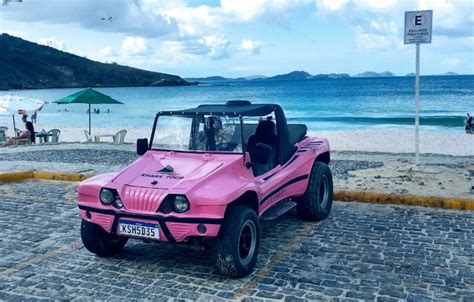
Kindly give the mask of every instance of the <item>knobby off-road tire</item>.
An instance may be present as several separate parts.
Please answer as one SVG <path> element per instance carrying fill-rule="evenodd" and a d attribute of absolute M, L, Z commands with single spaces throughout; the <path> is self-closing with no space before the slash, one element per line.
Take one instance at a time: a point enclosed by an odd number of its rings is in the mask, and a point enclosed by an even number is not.
<path fill-rule="evenodd" d="M 103 230 L 99 225 L 88 222 L 89 221 L 82 220 L 81 227 L 81 235 L 82 241 L 87 250 L 101 257 L 108 257 L 113 255 L 120 251 L 124 247 L 128 240 L 128 238 L 122 237 L 116 235 L 110 234 Z"/>
<path fill-rule="evenodd" d="M 329 214 L 332 206 L 333 196 L 333 182 L 331 170 L 325 163 L 319 162 L 315 162 L 312 168 L 309 181 L 308 186 L 304 195 L 297 199 L 297 209 L 300 216 L 307 220 L 314 221 L 324 220 Z"/>
<path fill-rule="evenodd" d="M 259 245 L 260 232 L 259 227 L 259 222 L 256 213 L 250 208 L 243 206 L 236 206 L 230 208 L 227 212 L 222 225 L 213 246 L 213 260 L 215 265 L 221 274 L 235 278 L 243 277 L 251 273 L 256 263 Z"/>

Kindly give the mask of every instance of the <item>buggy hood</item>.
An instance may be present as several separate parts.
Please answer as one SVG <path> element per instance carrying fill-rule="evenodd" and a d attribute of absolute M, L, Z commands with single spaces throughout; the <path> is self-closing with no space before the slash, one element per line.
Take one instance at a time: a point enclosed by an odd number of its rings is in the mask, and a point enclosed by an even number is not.
<path fill-rule="evenodd" d="M 129 166 L 115 177 L 111 182 L 123 185 L 159 189 L 187 189 L 194 185 L 194 184 L 215 173 L 225 166 L 232 164 L 242 159 L 242 154 L 219 154 L 175 152 L 149 151 Z"/>

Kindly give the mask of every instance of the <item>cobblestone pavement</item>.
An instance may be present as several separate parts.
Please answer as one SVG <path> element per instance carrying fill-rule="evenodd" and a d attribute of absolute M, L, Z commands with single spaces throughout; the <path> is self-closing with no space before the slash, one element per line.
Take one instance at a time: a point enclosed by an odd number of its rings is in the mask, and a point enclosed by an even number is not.
<path fill-rule="evenodd" d="M 394 301 L 400 299 L 412 301 L 449 300 L 474 301 L 474 213 L 400 206 L 382 206 L 357 203 L 335 203 L 331 214 L 325 221 L 318 223 L 302 222 L 293 211 L 276 220 L 262 223 L 262 237 L 260 254 L 255 272 L 248 277 L 238 280 L 223 278 L 212 268 L 210 254 L 196 251 L 184 246 L 130 241 L 121 253 L 111 258 L 98 258 L 83 248 L 79 233 L 80 218 L 75 203 L 75 183 L 29 181 L 20 183 L 0 184 L 0 300 L 37 299 L 85 300 L 98 299 L 124 300 L 145 298 L 155 300 L 184 299 L 205 301 L 230 299 L 251 301 L 277 299 L 292 301 L 329 299 Z"/>

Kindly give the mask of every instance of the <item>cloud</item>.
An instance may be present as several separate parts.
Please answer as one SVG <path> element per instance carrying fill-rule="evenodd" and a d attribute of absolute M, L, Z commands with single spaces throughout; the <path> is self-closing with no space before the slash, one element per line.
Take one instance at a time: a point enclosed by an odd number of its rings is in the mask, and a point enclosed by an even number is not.
<path fill-rule="evenodd" d="M 225 19 L 219 7 L 211 7 L 206 5 L 192 6 L 188 5 L 188 3 L 182 0 L 164 1 L 142 0 L 142 8 L 143 10 L 152 12 L 153 14 L 165 16 L 176 21 L 181 36 L 192 36 L 194 37 L 205 34 L 208 30 L 218 28 Z"/>
<path fill-rule="evenodd" d="M 105 57 L 113 57 L 117 55 L 117 52 L 110 46 L 106 46 L 99 51 L 102 56 Z"/>
<path fill-rule="evenodd" d="M 230 58 L 229 51 L 231 44 L 224 36 L 216 35 L 210 35 L 197 39 L 188 39 L 181 41 L 165 41 L 164 44 L 165 52 L 170 55 L 176 60 L 187 59 L 192 59 L 198 57 L 204 57 L 215 60 Z"/>
<path fill-rule="evenodd" d="M 433 35 L 446 35 L 452 37 L 470 37 L 474 36 L 474 18 L 472 13 L 474 10 L 474 2 L 470 0 L 372 0 L 316 0 L 316 6 L 319 13 L 325 14 L 338 13 L 344 15 L 356 25 L 366 26 L 371 24 L 371 20 L 383 17 L 396 24 L 399 29 L 403 29 L 403 19 L 405 11 L 422 10 L 433 10 Z"/>
<path fill-rule="evenodd" d="M 240 46 L 242 50 L 250 52 L 253 54 L 259 54 L 260 52 L 260 47 L 261 43 L 259 42 L 248 39 L 245 39 L 241 41 Z"/>
<path fill-rule="evenodd" d="M 346 10 L 353 10 L 380 13 L 393 11 L 395 7 L 404 2 L 411 1 L 409 0 L 405 0 L 401 1 L 397 0 L 321 0 L 316 0 L 316 6 L 319 11 L 324 12 L 340 12 Z M 413 1 L 409 2 L 412 3 Z"/>
<path fill-rule="evenodd" d="M 126 55 L 145 55 L 150 53 L 151 51 L 148 44 L 147 40 L 142 37 L 130 37 L 130 36 L 125 38 L 122 44 L 121 49 L 122 53 Z"/>
<path fill-rule="evenodd" d="M 241 21 L 250 21 L 259 17 L 278 14 L 280 18 L 285 13 L 286 13 L 293 8 L 302 4 L 310 4 L 312 0 L 238 0 L 240 1 L 232 0 L 221 0 L 220 2 L 223 12 L 231 18 L 235 18 Z M 278 22 L 278 19 L 272 20 Z"/>
<path fill-rule="evenodd" d="M 320 1 L 316 1 L 316 5 L 319 10 L 327 10 L 332 12 L 341 10 L 343 8 L 351 1 L 348 0 L 324 0 Z"/>
<path fill-rule="evenodd" d="M 53 37 L 45 38 L 41 38 L 38 40 L 38 44 L 39 44 L 55 48 L 59 50 L 64 51 L 66 50 L 66 46 L 64 42 L 64 41 L 58 39 L 52 36 Z"/>
<path fill-rule="evenodd" d="M 46 2 L 42 0 L 30 0 L 14 5 L 2 6 L 2 18 L 13 21 L 36 22 L 55 24 L 78 24 L 85 28 L 97 31 L 110 32 L 118 32 L 133 35 L 148 37 L 157 37 L 178 32 L 178 28 L 176 20 L 168 16 L 153 13 L 142 9 L 141 1 L 115 0 L 103 0 L 99 1 L 93 0 L 69 1 L 59 0 L 49 0 Z"/>
<path fill-rule="evenodd" d="M 391 35 L 387 35 L 368 32 L 363 29 L 360 26 L 356 32 L 356 44 L 358 49 L 365 50 L 375 50 L 380 51 L 389 50 L 393 50 L 394 47 L 402 47 L 401 40 Z"/>
<path fill-rule="evenodd" d="M 385 12 L 392 11 L 398 4 L 403 2 L 404 1 L 394 0 L 382 0 L 384 1 L 376 0 L 352 0 L 353 5 L 360 9 L 369 11 L 374 12 Z"/>
<path fill-rule="evenodd" d="M 451 57 L 450 58 L 446 58 L 441 61 L 441 64 L 449 68 L 451 68 L 458 67 L 460 63 L 461 62 L 459 58 L 455 58 Z"/>
<path fill-rule="evenodd" d="M 438 36 L 446 36 L 451 39 L 461 37 L 474 37 L 474 18 L 472 14 L 474 7 L 472 0 L 395 0 L 316 0 L 316 6 L 319 16 L 324 15 L 338 14 L 342 18 L 349 21 L 354 30 L 354 37 L 358 49 L 363 50 L 376 50 L 380 51 L 403 48 L 404 12 L 416 10 L 433 10 L 433 40 Z"/>
<path fill-rule="evenodd" d="M 474 2 L 471 0 L 455 0 L 457 1 L 440 0 L 434 1 L 420 0 L 419 3 L 420 9 L 433 9 L 433 35 L 444 35 L 452 37 L 474 37 L 474 17 L 473 13 L 474 9 Z"/>

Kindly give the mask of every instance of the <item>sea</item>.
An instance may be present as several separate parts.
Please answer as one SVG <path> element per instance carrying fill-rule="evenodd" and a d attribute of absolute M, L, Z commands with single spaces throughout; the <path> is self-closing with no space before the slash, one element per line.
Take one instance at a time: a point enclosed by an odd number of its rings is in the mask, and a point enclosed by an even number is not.
<path fill-rule="evenodd" d="M 306 123 L 309 130 L 347 130 L 404 128 L 414 128 L 415 100 L 415 77 L 381 77 L 373 78 L 324 79 L 285 81 L 256 80 L 248 81 L 229 81 L 213 82 L 195 86 L 169 87 L 132 87 L 98 88 L 96 89 L 120 101 L 125 105 L 96 105 L 91 108 L 99 108 L 101 113 L 92 115 L 92 127 L 136 128 L 151 127 L 156 112 L 160 111 L 190 108 L 202 104 L 220 104 L 232 99 L 248 100 L 254 103 L 276 103 L 282 106 L 290 123 Z M 422 76 L 420 82 L 420 124 L 422 129 L 437 131 L 464 131 L 464 118 L 467 112 L 474 114 L 474 75 L 467 76 Z M 38 123 L 44 125 L 60 125 L 87 128 L 88 123 L 87 108 L 86 104 L 58 105 L 51 102 L 81 90 L 76 88 L 66 89 L 51 89 L 0 91 L 0 95 L 11 93 L 40 99 L 49 102 L 38 115 Z M 0 116 L 0 125 L 9 124 L 11 117 Z"/>

